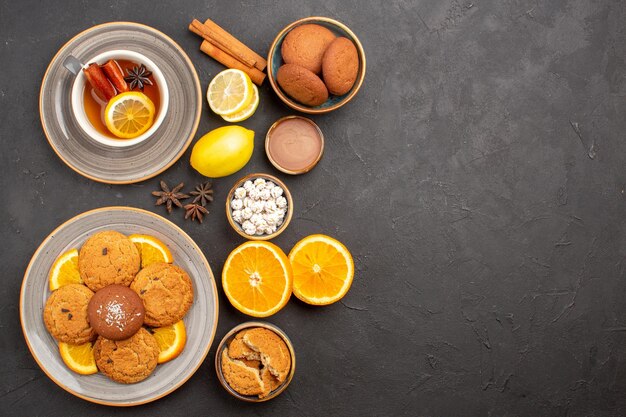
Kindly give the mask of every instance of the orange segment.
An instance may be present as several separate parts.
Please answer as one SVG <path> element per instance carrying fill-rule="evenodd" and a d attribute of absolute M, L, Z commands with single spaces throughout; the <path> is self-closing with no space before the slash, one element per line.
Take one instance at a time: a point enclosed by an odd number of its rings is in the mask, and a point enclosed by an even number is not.
<path fill-rule="evenodd" d="M 91 342 L 79 345 L 73 345 L 63 342 L 59 342 L 59 349 L 61 357 L 65 364 L 73 371 L 82 375 L 87 375 L 94 374 L 98 372 L 93 351 L 93 346 Z"/>
<path fill-rule="evenodd" d="M 225 294 L 233 306 L 241 312 L 256 317 L 266 317 L 274 314 L 284 307 L 291 295 L 292 279 L 292 269 L 288 258 L 279 247 L 269 242 L 259 241 L 248 241 L 232 251 L 225 263 L 222 275 L 222 283 Z"/>
<path fill-rule="evenodd" d="M 155 107 L 152 101 L 144 94 L 140 92 L 132 91 L 119 94 L 112 98 L 107 105 L 105 110 L 104 117 L 106 126 L 112 134 L 119 138 L 129 139 L 137 137 L 146 132 L 153 124 L 155 112 Z"/>
<path fill-rule="evenodd" d="M 69 284 L 84 284 L 78 269 L 78 249 L 71 249 L 60 256 L 54 263 L 51 268 L 49 275 L 49 285 L 50 291 L 54 291 L 64 285 Z"/>
<path fill-rule="evenodd" d="M 325 305 L 333 303 L 341 299 L 348 291 L 352 283 L 354 272 L 354 264 L 352 256 L 348 250 L 342 243 L 331 237 L 324 235 L 318 234 L 306 237 L 297 243 L 291 251 L 289 255 L 293 270 L 293 292 L 296 297 L 309 304 L 318 305 Z"/>
<path fill-rule="evenodd" d="M 186 332 L 184 322 L 181 320 L 173 325 L 159 328 L 151 329 L 151 331 L 156 339 L 160 349 L 158 360 L 159 364 L 169 361 L 179 356 L 186 344 Z"/>
<path fill-rule="evenodd" d="M 129 238 L 136 246 L 141 256 L 141 267 L 144 268 L 153 263 L 161 262 L 172 263 L 173 261 L 173 256 L 167 246 L 162 242 L 153 236 L 137 234 L 129 235 Z"/>

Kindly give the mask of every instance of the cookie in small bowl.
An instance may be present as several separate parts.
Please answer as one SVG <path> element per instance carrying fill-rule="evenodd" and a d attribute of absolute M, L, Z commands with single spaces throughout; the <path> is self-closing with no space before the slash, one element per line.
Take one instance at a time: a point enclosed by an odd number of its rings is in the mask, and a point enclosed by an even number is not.
<path fill-rule="evenodd" d="M 312 114 L 326 113 L 337 109 L 348 103 L 357 94 L 364 80 L 366 65 L 364 50 L 358 38 L 347 26 L 333 19 L 322 17 L 308 17 L 292 23 L 279 32 L 271 46 L 268 56 L 268 76 L 271 86 L 282 101 L 290 107 L 301 112 Z"/>

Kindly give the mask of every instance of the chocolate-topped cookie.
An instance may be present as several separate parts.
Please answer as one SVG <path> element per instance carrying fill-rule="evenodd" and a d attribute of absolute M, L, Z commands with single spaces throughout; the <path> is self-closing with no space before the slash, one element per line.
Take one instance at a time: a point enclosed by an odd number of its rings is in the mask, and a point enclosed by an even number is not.
<path fill-rule="evenodd" d="M 113 284 L 98 290 L 93 296 L 89 302 L 88 311 L 89 322 L 91 326 L 99 335 L 112 340 L 121 340 L 129 338 L 139 330 L 143 324 L 145 311 L 141 298 L 132 290 L 128 287 L 117 284 Z"/>

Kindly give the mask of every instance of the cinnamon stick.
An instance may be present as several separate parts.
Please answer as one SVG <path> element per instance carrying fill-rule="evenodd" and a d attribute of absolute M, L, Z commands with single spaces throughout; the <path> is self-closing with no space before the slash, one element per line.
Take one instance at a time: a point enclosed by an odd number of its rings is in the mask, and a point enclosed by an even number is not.
<path fill-rule="evenodd" d="M 114 97 L 117 93 L 114 87 L 106 76 L 103 71 L 97 63 L 91 63 L 88 67 L 84 68 L 83 71 L 88 81 L 95 91 L 102 97 L 107 101 Z"/>
<path fill-rule="evenodd" d="M 189 30 L 201 36 L 206 40 L 218 47 L 223 51 L 227 52 L 235 58 L 250 67 L 255 66 L 256 61 L 251 50 L 239 42 L 233 42 L 222 34 L 217 32 L 212 31 L 198 20 L 194 19 L 190 25 Z"/>
<path fill-rule="evenodd" d="M 200 47 L 201 51 L 205 53 L 214 59 L 227 67 L 242 70 L 249 76 L 253 83 L 260 86 L 263 82 L 266 76 L 267 75 L 255 68 L 247 66 L 216 46 L 204 39 Z"/>
<path fill-rule="evenodd" d="M 255 61 L 255 67 L 261 71 L 264 71 L 267 65 L 267 62 L 265 58 L 255 52 L 229 33 L 216 23 L 209 19 L 205 19 L 204 25 L 212 31 L 216 33 L 220 33 L 227 38 L 232 42 L 241 43 L 242 46 L 250 50 Z"/>

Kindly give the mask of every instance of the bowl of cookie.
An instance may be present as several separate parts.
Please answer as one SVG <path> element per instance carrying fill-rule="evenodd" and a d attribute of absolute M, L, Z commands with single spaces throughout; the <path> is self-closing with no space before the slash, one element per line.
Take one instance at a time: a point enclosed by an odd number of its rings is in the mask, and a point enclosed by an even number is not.
<path fill-rule="evenodd" d="M 366 60 L 364 50 L 357 36 L 343 23 L 327 17 L 308 17 L 293 22 L 280 31 L 271 45 L 268 56 L 267 72 L 271 86 L 280 99 L 291 108 L 309 114 L 319 114 L 331 112 L 350 102 L 359 90 L 364 80 L 366 69 Z"/>
<path fill-rule="evenodd" d="M 286 334 L 279 327 L 265 322 L 251 321 L 240 324 L 229 331 L 222 339 L 216 350 L 215 366 L 218 379 L 227 392 L 240 400 L 248 402 L 264 402 L 276 397 L 285 390 L 291 381 L 295 372 L 295 354 L 292 343 Z"/>

